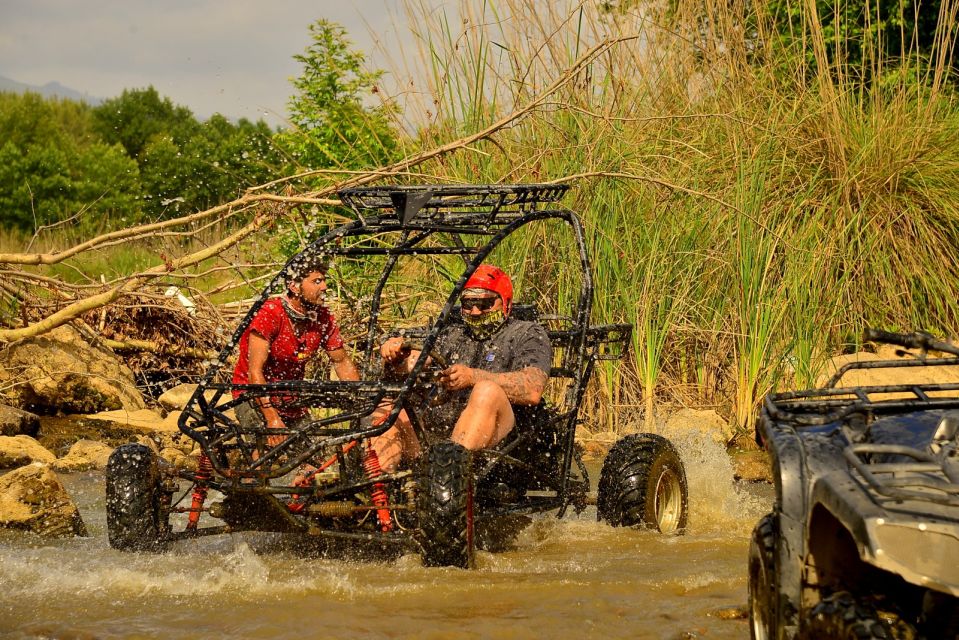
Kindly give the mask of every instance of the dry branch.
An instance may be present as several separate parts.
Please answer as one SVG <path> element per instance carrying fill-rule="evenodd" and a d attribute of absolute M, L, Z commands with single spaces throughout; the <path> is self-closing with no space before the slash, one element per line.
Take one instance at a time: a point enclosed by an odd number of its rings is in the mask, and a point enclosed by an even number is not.
<path fill-rule="evenodd" d="M 41 320 L 23 328 L 0 330 L 0 343 L 39 335 L 73 320 L 90 311 L 111 303 L 132 292 L 155 278 L 183 268 L 197 264 L 233 246 L 272 220 L 272 217 L 261 216 L 218 243 L 204 249 L 155 267 L 142 273 L 120 285 L 98 294 L 77 301 Z"/>

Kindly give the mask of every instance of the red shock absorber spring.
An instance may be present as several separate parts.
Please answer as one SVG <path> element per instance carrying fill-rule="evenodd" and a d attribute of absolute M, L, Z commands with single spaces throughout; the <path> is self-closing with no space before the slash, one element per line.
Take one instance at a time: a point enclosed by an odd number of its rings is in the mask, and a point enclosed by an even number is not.
<path fill-rule="evenodd" d="M 186 527 L 187 531 L 192 531 L 196 530 L 203 505 L 207 495 L 208 489 L 206 482 L 212 478 L 213 472 L 213 466 L 211 461 L 206 453 L 201 453 L 198 462 L 198 468 L 195 476 L 195 485 L 192 494 L 192 502 L 189 514 L 188 523 Z"/>
<path fill-rule="evenodd" d="M 384 483 L 374 483 L 372 487 L 371 496 L 372 502 L 374 506 L 379 507 L 376 511 L 378 521 L 383 532 L 388 532 L 392 530 L 392 521 L 389 509 L 385 508 L 388 504 L 388 500 L 385 489 Z M 373 480 L 382 475 L 382 472 L 376 452 L 371 445 L 368 449 L 364 459 L 364 469 L 369 480 Z"/>

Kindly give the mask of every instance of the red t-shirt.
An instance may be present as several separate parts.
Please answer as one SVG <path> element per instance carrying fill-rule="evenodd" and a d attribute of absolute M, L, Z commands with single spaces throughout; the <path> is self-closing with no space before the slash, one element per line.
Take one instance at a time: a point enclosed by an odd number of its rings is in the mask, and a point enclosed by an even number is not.
<path fill-rule="evenodd" d="M 342 348 L 344 344 L 334 317 L 326 307 L 320 307 L 316 320 L 309 323 L 298 337 L 280 298 L 270 298 L 262 306 L 240 339 L 239 354 L 233 376 L 233 384 L 249 384 L 249 337 L 251 331 L 255 331 L 269 342 L 270 349 L 263 373 L 267 382 L 272 382 L 303 379 L 307 362 L 313 358 L 321 348 L 328 352 Z M 271 400 L 281 415 L 305 415 L 306 409 L 283 410 L 283 399 L 275 397 Z M 241 392 L 234 392 L 236 398 Z"/>

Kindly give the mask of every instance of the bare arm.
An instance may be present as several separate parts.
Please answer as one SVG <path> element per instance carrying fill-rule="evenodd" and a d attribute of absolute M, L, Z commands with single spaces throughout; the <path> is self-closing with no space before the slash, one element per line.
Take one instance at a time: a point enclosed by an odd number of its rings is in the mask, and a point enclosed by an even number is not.
<path fill-rule="evenodd" d="M 519 405 L 535 405 L 541 401 L 548 377 L 546 373 L 537 367 L 527 367 L 519 371 L 499 373 L 493 373 L 480 369 L 471 368 L 464 365 L 454 365 L 444 371 L 440 379 L 442 385 L 452 390 L 459 390 L 473 387 L 477 382 L 484 380 L 493 382 L 503 389 L 511 403 Z"/>
<path fill-rule="evenodd" d="M 403 338 L 393 337 L 385 341 L 381 346 L 381 355 L 386 363 L 395 373 L 402 374 L 409 374 L 412 370 L 414 364 L 419 357 L 421 352 L 417 350 L 411 350 L 406 347 L 406 342 Z"/>
<path fill-rule="evenodd" d="M 333 364 L 334 369 L 338 379 L 342 381 L 354 381 L 359 380 L 359 375 L 355 366 L 345 348 L 340 348 L 327 352 Z"/>
<path fill-rule="evenodd" d="M 269 356 L 270 344 L 266 338 L 255 331 L 250 332 L 248 347 L 248 357 L 249 361 L 248 372 L 248 379 L 251 384 L 266 384 L 266 380 L 263 372 L 265 364 Z M 279 414 L 270 402 L 269 397 L 260 396 L 253 401 L 258 405 L 268 427 L 275 428 L 281 428 L 285 426 Z"/>

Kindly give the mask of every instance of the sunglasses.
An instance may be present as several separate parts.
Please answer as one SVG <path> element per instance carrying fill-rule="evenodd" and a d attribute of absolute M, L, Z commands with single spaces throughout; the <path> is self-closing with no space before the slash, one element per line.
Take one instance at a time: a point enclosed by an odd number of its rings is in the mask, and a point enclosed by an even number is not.
<path fill-rule="evenodd" d="M 496 296 L 492 296 L 488 297 L 463 297 L 460 299 L 461 309 L 464 313 L 471 311 L 474 307 L 481 312 L 486 312 L 493 308 L 499 298 Z"/>

